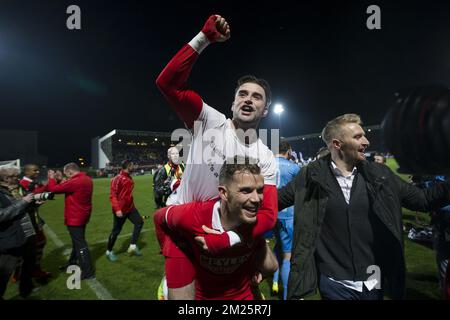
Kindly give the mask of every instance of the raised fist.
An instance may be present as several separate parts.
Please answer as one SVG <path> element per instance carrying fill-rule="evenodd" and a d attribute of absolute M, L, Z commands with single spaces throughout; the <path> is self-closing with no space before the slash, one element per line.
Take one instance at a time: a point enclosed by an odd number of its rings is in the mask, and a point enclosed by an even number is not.
<path fill-rule="evenodd" d="M 230 28 L 226 20 L 219 15 L 211 15 L 206 22 L 201 31 L 206 35 L 208 39 L 211 43 L 216 42 L 223 42 L 230 38 Z"/>
<path fill-rule="evenodd" d="M 61 182 L 63 179 L 64 178 L 62 172 L 59 170 L 57 170 L 54 175 L 54 179 L 55 179 L 59 182 Z"/>

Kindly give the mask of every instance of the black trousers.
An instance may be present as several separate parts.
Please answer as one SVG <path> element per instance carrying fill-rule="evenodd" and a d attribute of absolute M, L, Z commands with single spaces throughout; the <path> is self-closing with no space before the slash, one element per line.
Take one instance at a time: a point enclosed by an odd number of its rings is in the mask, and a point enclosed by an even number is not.
<path fill-rule="evenodd" d="M 32 236 L 28 237 L 23 247 L 22 255 L 23 261 L 20 273 L 19 291 L 22 296 L 26 296 L 30 294 L 33 288 L 32 278 L 33 272 L 35 268 L 36 262 L 36 247 L 37 239 L 36 234 Z"/>
<path fill-rule="evenodd" d="M 8 250 L 6 252 L 0 253 L 0 297 L 2 297 L 5 292 L 10 277 L 17 267 L 20 266 L 20 261 L 22 260 L 19 282 L 19 292 L 22 297 L 26 297 L 31 293 L 34 286 L 32 280 L 32 276 L 34 269 L 36 258 L 36 236 L 34 235 L 27 238 L 25 243 L 20 247 Z"/>
<path fill-rule="evenodd" d="M 383 293 L 382 289 L 375 289 L 375 288 L 370 291 L 363 285 L 363 292 L 359 292 L 355 290 L 348 288 L 341 284 L 333 281 L 324 275 L 320 275 L 319 288 L 320 293 L 323 300 L 383 300 Z"/>
<path fill-rule="evenodd" d="M 0 252 L 0 299 L 3 298 L 9 279 L 12 273 L 15 269 L 20 258 L 21 254 L 21 250 L 17 249 L 13 250 L 9 250 L 6 252 Z"/>
<path fill-rule="evenodd" d="M 117 217 L 113 212 L 113 228 L 108 240 L 107 250 L 112 251 L 113 248 L 118 236 L 120 233 L 126 220 L 128 219 L 134 224 L 134 228 L 131 241 L 131 244 L 136 244 L 143 226 L 144 222 L 142 218 L 137 209 L 135 209 L 128 214 L 124 214 L 123 217 Z"/>
<path fill-rule="evenodd" d="M 91 262 L 91 259 L 89 250 L 88 245 L 85 239 L 85 231 L 86 225 L 82 226 L 67 226 L 72 242 L 72 251 L 71 255 L 69 259 L 69 265 L 79 265 L 81 269 L 81 278 L 84 279 L 89 278 L 95 276 L 95 272 Z"/>

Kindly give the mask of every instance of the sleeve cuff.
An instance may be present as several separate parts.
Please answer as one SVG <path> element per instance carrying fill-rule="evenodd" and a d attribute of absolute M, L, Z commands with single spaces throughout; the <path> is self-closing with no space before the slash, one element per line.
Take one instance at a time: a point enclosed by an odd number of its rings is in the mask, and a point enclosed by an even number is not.
<path fill-rule="evenodd" d="M 237 244 L 241 242 L 241 240 L 238 234 L 233 231 L 228 231 L 227 233 L 229 237 L 230 245 L 230 247 Z"/>
<path fill-rule="evenodd" d="M 207 37 L 203 32 L 199 32 L 188 44 L 199 54 L 210 44 L 210 42 Z"/>

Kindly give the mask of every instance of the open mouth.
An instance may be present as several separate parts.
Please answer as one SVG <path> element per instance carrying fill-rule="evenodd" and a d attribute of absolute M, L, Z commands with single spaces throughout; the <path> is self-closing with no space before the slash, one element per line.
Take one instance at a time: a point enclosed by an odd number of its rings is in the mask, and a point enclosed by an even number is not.
<path fill-rule="evenodd" d="M 245 210 L 247 215 L 252 216 L 256 216 L 258 209 L 258 207 L 245 207 L 244 210 Z"/>
<path fill-rule="evenodd" d="M 250 106 L 246 105 L 245 105 L 241 107 L 241 111 L 244 113 L 250 114 L 251 113 L 254 111 L 254 108 Z"/>

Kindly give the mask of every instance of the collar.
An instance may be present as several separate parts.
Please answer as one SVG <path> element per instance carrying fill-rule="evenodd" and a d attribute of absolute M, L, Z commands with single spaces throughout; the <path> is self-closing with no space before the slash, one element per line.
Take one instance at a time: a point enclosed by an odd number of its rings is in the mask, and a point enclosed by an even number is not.
<path fill-rule="evenodd" d="M 341 170 L 337 167 L 333 160 L 331 160 L 331 168 L 333 172 L 336 176 L 341 176 L 346 178 L 351 176 L 355 176 L 357 173 L 357 167 L 355 166 L 352 170 L 352 171 L 349 176 L 344 176 L 344 175 Z"/>
<path fill-rule="evenodd" d="M 75 174 L 69 179 L 67 180 L 70 180 L 74 178 L 79 176 L 87 174 L 84 172 L 80 172 L 82 171 L 79 172 Z"/>
<path fill-rule="evenodd" d="M 226 125 L 226 129 L 231 131 L 233 137 L 240 145 L 248 147 L 257 144 L 259 141 L 259 137 L 257 133 L 255 139 L 248 144 L 247 144 L 243 141 L 240 140 L 236 132 L 237 130 L 233 123 L 232 119 L 227 119 Z M 242 130 L 245 134 L 245 130 L 241 129 L 241 132 Z M 255 127 L 255 133 L 257 129 Z"/>
<path fill-rule="evenodd" d="M 179 164 L 175 164 L 171 161 L 168 162 L 168 163 L 170 167 L 175 168 L 176 168 L 180 165 Z"/>
<path fill-rule="evenodd" d="M 130 174 L 125 171 L 122 169 L 120 172 L 120 174 L 125 176 L 130 177 Z"/>
<path fill-rule="evenodd" d="M 33 182 L 34 181 L 30 178 L 25 176 L 23 176 L 22 180 L 24 180 L 29 182 Z"/>
<path fill-rule="evenodd" d="M 212 228 L 221 232 L 225 232 L 225 230 L 223 228 L 220 218 L 220 211 L 219 213 L 220 207 L 220 202 L 221 204 L 220 198 L 214 205 L 213 209 L 212 220 Z"/>

